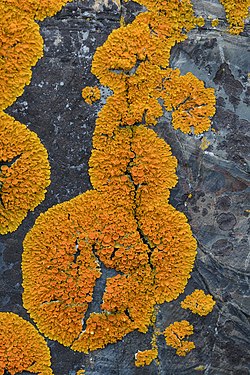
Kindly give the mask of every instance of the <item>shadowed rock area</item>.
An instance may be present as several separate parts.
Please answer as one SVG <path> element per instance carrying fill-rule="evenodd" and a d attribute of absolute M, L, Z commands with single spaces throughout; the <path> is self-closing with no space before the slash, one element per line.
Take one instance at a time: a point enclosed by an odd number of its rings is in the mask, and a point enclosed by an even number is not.
<path fill-rule="evenodd" d="M 53 341 L 48 340 L 52 358 L 52 367 L 55 375 L 75 375 L 79 369 L 85 368 L 87 375 L 192 375 L 196 374 L 215 375 L 250 375 L 249 277 L 250 273 L 249 234 L 249 152 L 249 125 L 250 55 L 247 50 L 249 43 L 249 26 L 238 36 L 228 34 L 223 7 L 216 1 L 194 0 L 195 13 L 205 18 L 205 26 L 190 32 L 187 40 L 173 48 L 171 56 L 171 67 L 180 69 L 182 74 L 190 71 L 205 83 L 207 87 L 214 87 L 217 100 L 217 110 L 212 123 L 213 129 L 200 136 L 187 135 L 173 129 L 171 125 L 171 113 L 166 113 L 155 128 L 160 137 L 170 144 L 179 163 L 177 173 L 180 182 L 171 192 L 170 204 L 187 215 L 198 245 L 198 253 L 194 269 L 185 291 L 177 300 L 161 305 L 155 326 L 162 330 L 177 320 L 187 319 L 194 327 L 194 334 L 191 338 L 197 347 L 185 357 L 177 357 L 174 349 L 167 347 L 162 336 L 158 339 L 160 363 L 137 369 L 134 364 L 134 353 L 150 348 L 152 329 L 146 335 L 135 331 L 116 344 L 86 355 L 75 352 Z M 91 188 L 88 173 L 88 160 L 90 156 L 96 116 L 110 92 L 102 87 L 102 100 L 90 106 L 83 101 L 81 91 L 83 87 L 99 84 L 97 80 L 90 72 L 92 57 L 97 47 L 103 44 L 112 30 L 120 27 L 121 15 L 129 24 L 142 9 L 138 4 L 131 2 L 117 6 L 116 2 L 87 0 L 70 3 L 54 17 L 41 22 L 41 30 L 44 41 L 44 56 L 33 69 L 32 81 L 23 94 L 7 112 L 36 132 L 48 151 L 51 168 L 51 182 L 45 199 L 23 222 L 16 232 L 0 237 L 0 310 L 16 313 L 29 320 L 29 316 L 22 306 L 22 291 L 21 260 L 23 239 L 39 215 L 53 205 L 70 199 Z M 180 302 L 196 288 L 211 294 L 216 301 L 214 311 L 205 317 L 200 317 L 180 308 Z M 95 298 L 91 308 L 96 312 L 101 301 L 105 278 L 112 276 L 112 271 L 104 268 L 102 277 L 95 288 Z M 220 19 L 219 25 L 213 28 L 210 21 L 214 18 Z M 202 137 L 206 137 L 206 147 L 202 146 Z"/>

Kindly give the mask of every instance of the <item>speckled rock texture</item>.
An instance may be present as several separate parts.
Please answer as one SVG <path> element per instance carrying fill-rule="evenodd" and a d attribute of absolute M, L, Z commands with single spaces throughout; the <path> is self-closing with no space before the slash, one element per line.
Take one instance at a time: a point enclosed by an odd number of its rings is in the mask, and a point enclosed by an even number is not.
<path fill-rule="evenodd" d="M 224 11 L 218 0 L 193 0 L 195 12 L 206 19 L 204 27 L 191 31 L 187 40 L 172 49 L 171 66 L 180 69 L 183 74 L 190 71 L 205 82 L 207 87 L 215 87 L 217 102 L 217 110 L 213 120 L 213 129 L 200 136 L 186 135 L 172 128 L 170 114 L 166 113 L 156 127 L 157 133 L 171 145 L 173 153 L 179 160 L 178 171 L 179 183 L 171 192 L 171 204 L 187 216 L 198 244 L 198 253 L 192 276 L 186 288 L 185 296 L 197 288 L 212 294 L 217 303 L 212 313 L 205 317 L 201 317 L 179 307 L 184 295 L 172 302 L 161 305 L 156 324 L 162 331 L 175 320 L 188 319 L 194 326 L 193 340 L 197 348 L 183 358 L 176 356 L 175 351 L 165 345 L 163 337 L 159 337 L 159 366 L 154 363 L 143 368 L 136 368 L 134 364 L 134 353 L 150 348 L 151 328 L 147 334 L 135 332 L 127 335 L 122 341 L 86 355 L 75 352 L 55 342 L 47 340 L 51 351 L 54 375 L 74 375 L 80 368 L 86 368 L 86 375 L 192 375 L 196 374 L 217 375 L 250 375 L 249 277 L 250 273 L 249 236 L 249 139 L 249 122 L 250 56 L 248 52 L 250 28 L 246 25 L 244 32 L 237 36 L 228 34 Z M 119 2 L 86 0 L 70 3 L 57 15 L 40 23 L 45 44 L 44 55 L 33 70 L 32 81 L 23 94 L 7 112 L 36 132 L 48 151 L 52 174 L 46 198 L 24 221 L 16 232 L 0 237 L 0 310 L 14 312 L 29 320 L 29 316 L 22 306 L 22 282 L 21 267 L 22 241 L 40 213 L 57 203 L 66 201 L 91 188 L 88 173 L 88 162 L 92 146 L 92 137 L 96 116 L 105 100 L 89 106 L 82 100 L 81 91 L 84 86 L 99 84 L 90 72 L 92 57 L 97 47 L 102 45 L 112 30 L 119 27 L 121 15 L 125 18 L 125 22 L 131 22 L 142 9 L 138 4 L 131 2 L 117 6 Z M 106 276 L 111 276 L 113 271 L 103 269 L 103 277 L 97 282 L 93 310 L 100 303 Z M 220 19 L 219 25 L 213 28 L 210 21 L 215 18 Z M 102 88 L 102 99 L 109 94 L 108 89 Z"/>

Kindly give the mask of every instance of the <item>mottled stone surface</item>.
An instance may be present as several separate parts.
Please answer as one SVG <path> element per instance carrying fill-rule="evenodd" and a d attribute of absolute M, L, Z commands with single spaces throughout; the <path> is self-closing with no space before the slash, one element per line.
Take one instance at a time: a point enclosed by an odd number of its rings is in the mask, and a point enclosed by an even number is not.
<path fill-rule="evenodd" d="M 249 153 L 249 88 L 250 56 L 246 49 L 249 44 L 249 26 L 239 37 L 227 34 L 224 10 L 217 0 L 209 1 L 194 0 L 196 12 L 206 18 L 206 26 L 190 32 L 188 40 L 174 47 L 172 53 L 171 66 L 180 68 L 183 75 L 189 70 L 216 90 L 217 111 L 213 121 L 213 129 L 204 135 L 210 143 L 207 149 L 201 149 L 201 136 L 189 136 L 173 130 L 169 112 L 160 120 L 155 130 L 172 146 L 173 153 L 179 160 L 178 172 L 179 183 L 171 192 L 171 204 L 187 215 L 198 243 L 198 254 L 192 276 L 186 288 L 186 295 L 198 287 L 212 294 L 217 302 L 214 311 L 205 318 L 199 317 L 179 308 L 184 295 L 172 302 L 161 305 L 156 324 L 162 330 L 175 320 L 187 319 L 194 325 L 195 333 L 193 337 L 196 348 L 184 358 L 176 356 L 173 349 L 166 347 L 163 338 L 159 337 L 160 365 L 153 364 L 144 368 L 135 368 L 134 363 L 134 353 L 138 350 L 149 349 L 152 330 L 145 334 L 134 332 L 126 336 L 122 341 L 87 355 L 74 352 L 55 342 L 48 340 L 52 356 L 52 365 L 55 375 L 74 375 L 77 370 L 84 367 L 87 375 L 145 375 L 149 374 L 172 375 L 188 374 L 225 375 L 250 375 L 249 313 L 250 309 L 249 290 L 250 261 L 248 237 L 249 233 Z M 30 319 L 22 306 L 21 267 L 22 241 L 28 230 L 32 227 L 37 216 L 53 205 L 67 200 L 91 188 L 88 175 L 88 162 L 92 145 L 92 136 L 96 115 L 105 100 L 91 107 L 84 103 L 80 95 L 83 86 L 97 84 L 97 80 L 90 72 L 91 60 L 96 48 L 104 42 L 111 31 L 119 27 L 121 14 L 130 23 L 141 8 L 135 3 L 125 4 L 119 9 L 112 1 L 100 2 L 99 6 L 92 1 L 79 1 L 67 5 L 58 15 L 41 23 L 41 29 L 45 42 L 45 54 L 34 69 L 31 85 L 25 89 L 24 95 L 7 111 L 38 134 L 48 151 L 52 170 L 52 181 L 45 200 L 24 221 L 17 231 L 0 238 L 0 311 L 11 311 Z M 96 288 L 95 307 L 101 299 L 101 291 L 105 279 L 101 278 Z M 211 18 L 219 18 L 221 23 L 215 28 L 211 28 Z M 102 89 L 103 97 L 108 94 L 107 89 Z M 104 269 L 104 276 L 111 272 Z"/>

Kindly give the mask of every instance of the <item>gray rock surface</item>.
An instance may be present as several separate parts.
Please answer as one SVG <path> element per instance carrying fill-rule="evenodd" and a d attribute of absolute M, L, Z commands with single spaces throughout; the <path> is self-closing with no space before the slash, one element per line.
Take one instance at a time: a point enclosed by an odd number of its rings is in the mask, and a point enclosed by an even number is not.
<path fill-rule="evenodd" d="M 224 10 L 218 1 L 194 0 L 196 13 L 206 17 L 205 27 L 191 31 L 187 40 L 173 48 L 170 66 L 179 68 L 183 74 L 190 71 L 216 90 L 217 110 L 213 120 L 214 131 L 208 131 L 205 135 L 210 144 L 206 150 L 201 149 L 201 136 L 188 136 L 172 129 L 168 112 L 159 122 L 155 131 L 171 145 L 173 153 L 179 160 L 178 173 L 179 183 L 171 192 L 171 204 L 187 215 L 198 244 L 198 253 L 192 276 L 186 288 L 186 295 L 196 288 L 203 289 L 214 296 L 216 305 L 212 313 L 205 317 L 196 316 L 180 308 L 181 296 L 175 301 L 161 305 L 156 325 L 162 330 L 175 320 L 188 319 L 195 327 L 194 339 L 197 348 L 183 358 L 176 356 L 174 350 L 166 346 L 163 339 L 159 337 L 160 365 L 153 364 L 143 368 L 135 368 L 134 363 L 134 352 L 150 348 L 151 330 L 146 334 L 134 332 L 126 336 L 122 341 L 87 355 L 74 352 L 53 341 L 48 340 L 52 356 L 52 365 L 55 375 L 72 375 L 84 366 L 87 375 L 179 375 L 183 374 L 230 375 L 250 375 L 249 277 L 250 273 L 249 236 L 249 159 L 249 88 L 250 56 L 246 49 L 249 44 L 249 26 L 239 37 L 227 34 Z M 91 152 L 93 131 L 97 114 L 104 102 L 89 106 L 82 100 L 81 91 L 84 86 L 98 84 L 96 78 L 90 73 L 91 61 L 96 48 L 102 45 L 112 30 L 119 27 L 121 14 L 130 23 L 141 8 L 135 3 L 122 4 L 121 10 L 110 0 L 96 8 L 93 0 L 70 3 L 56 16 L 41 23 L 41 29 L 45 44 L 44 56 L 35 67 L 31 84 L 25 88 L 25 92 L 7 112 L 36 132 L 48 151 L 52 171 L 51 182 L 45 200 L 24 221 L 16 232 L 0 237 L 0 311 L 12 311 L 27 319 L 28 315 L 22 306 L 21 267 L 22 241 L 38 215 L 53 205 L 67 200 L 91 188 L 88 173 L 88 160 Z M 217 28 L 212 28 L 210 16 L 221 20 Z M 102 288 L 102 279 L 96 289 L 96 305 Z M 105 276 L 111 271 L 104 270 Z"/>

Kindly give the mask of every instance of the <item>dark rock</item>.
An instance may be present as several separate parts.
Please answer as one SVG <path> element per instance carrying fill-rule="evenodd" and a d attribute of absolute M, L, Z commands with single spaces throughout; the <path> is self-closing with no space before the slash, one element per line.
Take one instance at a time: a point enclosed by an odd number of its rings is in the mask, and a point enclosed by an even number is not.
<path fill-rule="evenodd" d="M 224 231 L 233 229 L 233 228 L 236 224 L 236 219 L 234 215 L 230 213 L 221 213 L 217 218 L 217 222 L 219 226 L 220 229 L 224 230 Z"/>
<path fill-rule="evenodd" d="M 219 239 L 221 240 L 217 240 L 212 246 L 212 248 L 214 255 L 223 256 L 230 255 L 230 254 L 233 249 L 233 244 L 228 241 L 229 240 L 223 239 Z"/>
<path fill-rule="evenodd" d="M 230 100 L 232 104 L 239 104 L 240 100 L 240 96 L 243 91 L 243 86 L 240 81 L 237 81 L 232 73 L 228 64 L 226 63 L 222 63 L 216 73 L 214 78 L 214 82 L 219 85 L 223 85 L 225 92 L 229 97 L 229 101 Z"/>
<path fill-rule="evenodd" d="M 231 204 L 231 200 L 229 196 L 221 196 L 223 197 L 219 197 L 216 203 L 216 209 L 226 211 L 230 208 Z"/>

